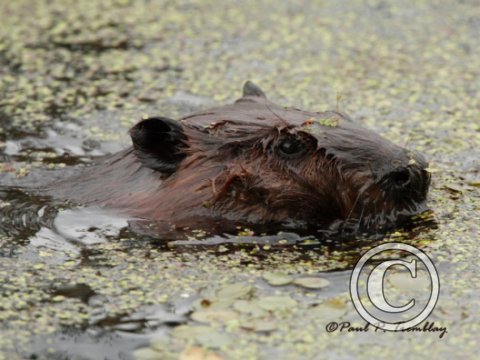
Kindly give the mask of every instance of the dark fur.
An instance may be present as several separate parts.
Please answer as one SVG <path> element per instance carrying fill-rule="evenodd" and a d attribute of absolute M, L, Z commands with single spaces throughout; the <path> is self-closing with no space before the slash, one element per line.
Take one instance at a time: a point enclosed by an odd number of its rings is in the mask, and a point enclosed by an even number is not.
<path fill-rule="evenodd" d="M 285 225 L 296 227 L 314 226 L 324 230 L 346 223 L 356 223 L 366 230 L 394 223 L 400 215 L 411 215 L 423 209 L 430 180 L 423 157 L 402 148 L 355 123 L 342 113 L 332 111 L 319 113 L 280 107 L 269 101 L 257 85 L 247 82 L 244 88 L 244 96 L 233 104 L 196 113 L 175 121 L 164 118 L 147 119 L 134 126 L 131 131 L 133 146 L 110 157 L 102 163 L 87 168 L 77 176 L 66 180 L 52 187 L 51 193 L 84 204 L 97 204 L 123 210 L 130 215 L 180 226 L 197 225 L 205 221 L 228 224 L 243 223 L 278 226 Z"/>

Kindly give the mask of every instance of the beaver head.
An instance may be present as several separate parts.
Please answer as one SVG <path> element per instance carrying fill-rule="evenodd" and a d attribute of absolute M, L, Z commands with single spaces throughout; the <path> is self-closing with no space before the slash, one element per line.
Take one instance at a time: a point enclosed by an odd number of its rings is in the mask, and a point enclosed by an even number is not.
<path fill-rule="evenodd" d="M 430 181 L 426 160 L 420 155 L 396 145 L 373 132 L 362 127 L 338 111 L 313 112 L 281 107 L 268 100 L 262 90 L 251 82 L 246 82 L 242 97 L 233 104 L 193 114 L 176 121 L 165 118 L 151 118 L 141 121 L 130 130 L 133 143 L 132 156 L 143 165 L 138 170 L 150 169 L 150 183 L 132 192 L 121 206 L 128 206 L 131 213 L 146 218 L 186 224 L 192 219 L 207 219 L 219 222 L 282 225 L 297 227 L 314 226 L 318 229 L 330 229 L 347 224 L 354 224 L 362 229 L 376 229 L 395 224 L 400 217 L 411 215 L 423 210 Z"/>

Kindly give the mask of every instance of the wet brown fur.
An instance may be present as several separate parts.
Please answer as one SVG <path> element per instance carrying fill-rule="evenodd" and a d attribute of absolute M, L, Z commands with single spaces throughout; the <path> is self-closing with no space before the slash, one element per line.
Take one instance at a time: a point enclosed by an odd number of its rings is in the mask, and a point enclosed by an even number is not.
<path fill-rule="evenodd" d="M 171 225 L 188 226 L 193 223 L 200 224 L 204 220 L 229 223 L 280 224 L 296 227 L 314 226 L 325 230 L 351 221 L 367 229 L 394 222 L 398 216 L 413 214 L 423 209 L 429 184 L 429 175 L 425 169 L 427 165 L 422 156 L 408 151 L 357 124 L 341 113 L 332 111 L 320 113 L 280 107 L 269 101 L 257 87 L 249 82 L 242 98 L 233 104 L 192 114 L 178 120 L 184 135 L 180 149 L 183 155 L 174 172 L 165 173 L 145 166 L 138 148 L 131 147 L 85 169 L 78 175 L 55 185 L 51 191 L 57 196 L 68 198 L 83 204 L 93 204 L 120 209 L 131 216 L 166 222 Z M 277 149 L 279 143 L 290 136 L 300 141 L 305 148 L 302 156 L 282 156 Z M 409 175 L 408 186 L 398 187 L 388 174 L 398 174 L 400 170 Z"/>

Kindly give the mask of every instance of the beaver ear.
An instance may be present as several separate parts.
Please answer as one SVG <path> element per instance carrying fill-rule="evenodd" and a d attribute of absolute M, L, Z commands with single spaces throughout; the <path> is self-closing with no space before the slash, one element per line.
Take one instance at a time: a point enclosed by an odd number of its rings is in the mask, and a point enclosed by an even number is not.
<path fill-rule="evenodd" d="M 259 97 L 266 98 L 266 96 L 265 94 L 257 85 L 250 81 L 248 81 L 244 84 L 243 91 L 243 97 L 250 96 L 254 96 Z"/>
<path fill-rule="evenodd" d="M 144 119 L 129 130 L 132 140 L 135 153 L 139 160 L 147 167 L 165 173 L 173 173 L 176 169 L 178 165 L 185 157 L 184 149 L 187 147 L 186 142 L 187 138 L 180 123 L 174 120 L 162 117 Z"/>

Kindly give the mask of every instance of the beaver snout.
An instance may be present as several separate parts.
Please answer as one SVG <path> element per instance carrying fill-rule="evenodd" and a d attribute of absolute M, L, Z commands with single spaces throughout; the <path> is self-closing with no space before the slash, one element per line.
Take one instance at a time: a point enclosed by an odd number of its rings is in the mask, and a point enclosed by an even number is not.
<path fill-rule="evenodd" d="M 423 175 L 423 171 L 419 169 L 414 169 L 408 166 L 406 167 L 398 168 L 387 174 L 384 177 L 380 182 L 383 187 L 387 190 L 393 189 L 402 190 L 422 189 L 425 186 L 420 186 L 429 180 Z"/>
<path fill-rule="evenodd" d="M 388 181 L 390 181 L 393 185 L 394 186 L 401 189 L 404 188 L 408 188 L 408 187 L 412 182 L 412 177 L 415 175 L 408 168 L 404 168 L 402 169 L 398 169 L 388 175 Z"/>
<path fill-rule="evenodd" d="M 393 192 L 407 194 L 413 193 L 426 195 L 430 181 L 430 175 L 427 170 L 429 164 L 421 154 L 409 151 L 398 147 L 394 160 L 386 162 L 381 171 L 374 172 L 375 182 L 386 192 Z"/>

